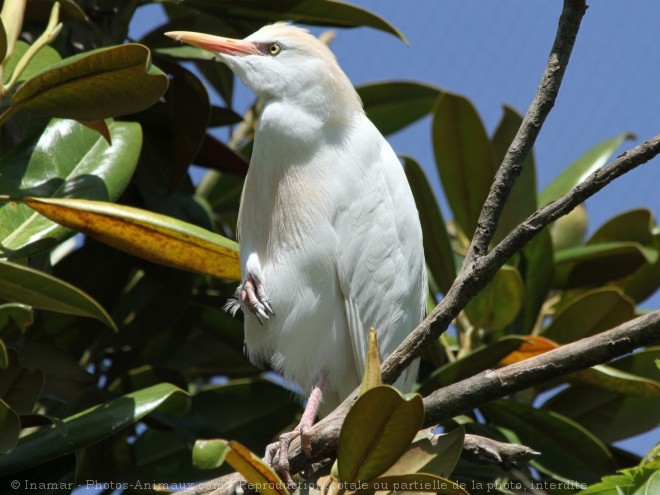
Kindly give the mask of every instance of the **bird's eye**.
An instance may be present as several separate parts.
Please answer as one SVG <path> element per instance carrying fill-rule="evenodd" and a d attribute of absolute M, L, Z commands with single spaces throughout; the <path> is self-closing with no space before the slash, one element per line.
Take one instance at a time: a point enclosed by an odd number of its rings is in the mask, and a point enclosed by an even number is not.
<path fill-rule="evenodd" d="M 279 54 L 282 50 L 282 46 L 278 43 L 272 43 L 267 48 L 270 55 L 275 56 Z"/>

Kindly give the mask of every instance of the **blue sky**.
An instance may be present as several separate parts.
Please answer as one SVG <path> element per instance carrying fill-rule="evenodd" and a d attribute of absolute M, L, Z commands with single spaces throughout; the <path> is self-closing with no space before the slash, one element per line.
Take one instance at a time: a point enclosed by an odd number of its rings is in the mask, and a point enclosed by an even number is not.
<path fill-rule="evenodd" d="M 523 114 L 533 98 L 551 47 L 562 2 L 515 0 L 504 2 L 464 0 L 357 0 L 352 3 L 375 12 L 401 29 L 411 43 L 408 47 L 392 35 L 366 28 L 339 30 L 332 48 L 344 70 L 355 84 L 388 80 L 416 80 L 433 84 L 465 95 L 473 101 L 490 133 L 501 116 L 502 104 L 509 104 Z M 568 165 L 591 147 L 623 132 L 633 132 L 638 138 L 624 144 L 618 152 L 660 133 L 660 32 L 656 26 L 660 15 L 660 3 L 656 0 L 637 0 L 625 2 L 590 2 L 558 100 L 539 137 L 535 149 L 539 187 L 544 187 Z M 587 203 L 591 231 L 611 216 L 632 208 L 647 207 L 657 214 L 660 210 L 660 157 L 616 181 Z M 440 195 L 430 136 L 430 122 L 427 118 L 391 137 L 390 142 L 397 152 L 411 155 L 423 164 Z M 163 17 L 152 9 L 144 9 L 131 31 L 134 37 L 156 26 Z M 638 453 L 645 453 L 659 436 L 658 431 L 623 446 Z M 248 91 L 239 87 L 237 91 L 237 109 L 241 110 L 253 99 Z M 660 294 L 642 304 L 647 309 L 660 308 Z"/>

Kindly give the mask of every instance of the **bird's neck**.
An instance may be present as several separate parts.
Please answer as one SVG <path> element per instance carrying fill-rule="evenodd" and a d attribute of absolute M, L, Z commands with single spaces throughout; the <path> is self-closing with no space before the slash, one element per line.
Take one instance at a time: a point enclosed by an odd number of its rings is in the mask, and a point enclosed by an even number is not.
<path fill-rule="evenodd" d="M 357 114 L 363 113 L 361 105 L 340 106 L 337 102 L 312 101 L 302 98 L 296 99 L 274 99 L 266 102 L 257 125 L 255 140 L 267 140 L 268 144 L 277 146 L 277 143 L 285 143 L 288 149 L 297 147 L 302 151 L 308 146 L 316 147 L 319 143 L 333 134 L 350 125 Z"/>

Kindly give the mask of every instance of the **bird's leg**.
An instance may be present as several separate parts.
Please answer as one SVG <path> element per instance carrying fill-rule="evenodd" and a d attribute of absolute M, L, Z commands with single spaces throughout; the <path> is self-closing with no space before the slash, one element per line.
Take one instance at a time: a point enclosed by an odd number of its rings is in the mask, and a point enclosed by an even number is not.
<path fill-rule="evenodd" d="M 295 486 L 289 470 L 288 449 L 290 444 L 296 437 L 300 436 L 301 440 L 301 449 L 307 456 L 311 455 L 311 429 L 316 419 L 322 399 L 324 390 L 327 382 L 327 375 L 324 371 L 313 389 L 309 397 L 299 424 L 291 431 L 281 435 L 278 442 L 268 445 L 264 459 L 267 464 L 273 466 L 276 454 L 278 454 L 277 466 L 285 481 L 290 486 Z"/>
<path fill-rule="evenodd" d="M 242 284 L 238 287 L 238 294 L 243 306 L 250 310 L 256 317 L 263 326 L 263 319 L 267 320 L 272 316 L 276 316 L 271 306 L 271 302 L 266 293 L 261 281 L 256 275 L 249 273 Z"/>

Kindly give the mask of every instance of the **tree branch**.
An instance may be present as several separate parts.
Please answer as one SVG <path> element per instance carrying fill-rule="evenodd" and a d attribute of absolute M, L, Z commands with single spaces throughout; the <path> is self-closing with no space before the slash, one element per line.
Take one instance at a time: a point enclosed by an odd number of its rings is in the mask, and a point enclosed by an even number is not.
<path fill-rule="evenodd" d="M 524 464 L 541 454 L 526 446 L 500 442 L 487 437 L 479 436 L 471 434 L 465 434 L 463 449 L 461 456 L 465 459 L 471 462 L 481 464 L 494 464 L 506 469 Z"/>
<path fill-rule="evenodd" d="M 622 356 L 640 347 L 660 342 L 660 310 L 631 320 L 605 332 L 566 345 L 546 353 L 496 370 L 489 370 L 438 390 L 424 399 L 425 413 L 424 428 L 471 410 L 492 400 L 524 389 Z M 315 425 L 312 430 L 312 456 L 308 458 L 300 450 L 299 440 L 292 442 L 290 460 L 292 471 L 299 471 L 316 462 L 335 455 L 340 430 L 346 414 L 356 397 L 355 392 L 331 414 Z M 238 478 L 234 473 L 182 491 L 178 495 L 198 495 L 207 493 L 215 489 L 214 495 L 231 495 Z M 472 450 L 466 453 L 468 457 L 474 449 L 468 445 Z"/>
<path fill-rule="evenodd" d="M 425 409 L 425 425 L 429 426 L 451 418 L 493 400 L 592 366 L 604 363 L 631 352 L 637 348 L 660 341 L 660 309 L 624 323 L 610 330 L 580 340 L 526 360 L 495 370 L 487 370 L 469 378 L 435 391 L 424 399 Z"/>
<path fill-rule="evenodd" d="M 487 198 L 482 209 L 476 230 L 459 275 L 443 300 L 382 364 L 383 381 L 391 384 L 417 355 L 436 338 L 446 330 L 451 322 L 466 305 L 471 298 L 490 281 L 496 272 L 506 260 L 498 258 L 498 262 L 483 263 L 503 208 L 515 180 L 520 173 L 525 159 L 531 150 L 546 118 L 554 105 L 580 26 L 581 21 L 587 7 L 585 0 L 564 0 L 563 8 L 549 58 L 536 94 L 495 176 Z M 517 246 L 517 250 L 524 246 L 528 239 Z"/>
<path fill-rule="evenodd" d="M 500 267 L 537 234 L 553 221 L 566 214 L 605 187 L 609 183 L 660 154 L 660 134 L 651 139 L 625 152 L 608 165 L 592 174 L 573 190 L 530 216 L 507 236 L 488 254 L 475 260 L 469 268 L 461 270 L 454 283 L 443 299 L 426 318 L 399 346 L 385 361 L 381 367 L 384 382 L 392 383 L 396 378 L 421 351 L 448 328 L 451 322 L 466 305 L 472 297 L 490 281 Z"/>
<path fill-rule="evenodd" d="M 466 255 L 464 266 L 469 266 L 477 258 L 486 254 L 490 243 L 495 233 L 498 221 L 507 198 L 516 179 L 521 172 L 524 160 L 531 151 L 544 122 L 554 105 L 562 82 L 579 29 L 581 21 L 587 8 L 586 0 L 565 0 L 553 45 L 541 81 L 534 98 L 496 174 L 487 198 L 481 211 L 473 239 Z"/>
<path fill-rule="evenodd" d="M 612 329 L 594 336 L 588 337 L 535 357 L 495 370 L 488 370 L 436 391 L 424 399 L 425 409 L 424 427 L 428 427 L 473 409 L 492 400 L 565 375 L 603 363 L 624 355 L 639 347 L 660 341 L 660 310 L 626 322 Z M 296 452 L 290 459 L 292 468 L 301 469 L 312 461 L 334 455 L 341 426 L 346 413 L 357 395 L 353 393 L 338 409 L 315 425 L 312 431 L 312 458 L 308 459 L 300 453 L 298 441 L 294 446 Z"/>

